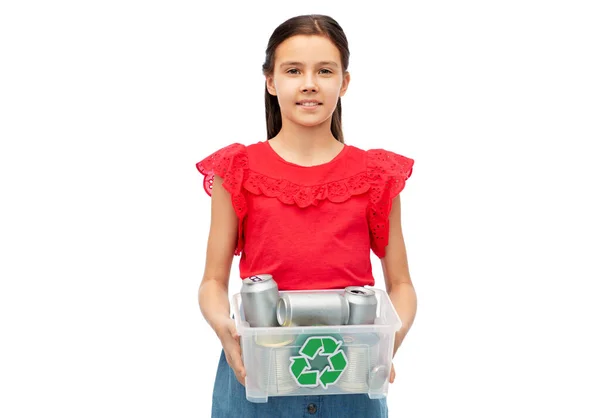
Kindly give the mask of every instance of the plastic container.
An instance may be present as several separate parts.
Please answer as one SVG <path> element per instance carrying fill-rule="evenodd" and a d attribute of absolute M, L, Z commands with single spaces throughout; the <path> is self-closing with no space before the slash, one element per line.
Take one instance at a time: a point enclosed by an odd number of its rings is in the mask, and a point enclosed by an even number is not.
<path fill-rule="evenodd" d="M 388 389 L 395 333 L 401 328 L 401 322 L 386 292 L 373 288 L 376 294 L 378 305 L 375 323 L 366 325 L 275 327 L 250 327 L 244 317 L 240 293 L 233 295 L 232 304 L 237 330 L 240 337 L 243 361 L 246 369 L 245 387 L 247 400 L 257 403 L 267 402 L 270 396 L 290 396 L 352 394 L 365 393 L 372 399 L 386 397 Z M 344 294 L 344 289 L 336 290 L 280 291 L 280 295 L 285 293 L 320 292 L 333 292 Z"/>

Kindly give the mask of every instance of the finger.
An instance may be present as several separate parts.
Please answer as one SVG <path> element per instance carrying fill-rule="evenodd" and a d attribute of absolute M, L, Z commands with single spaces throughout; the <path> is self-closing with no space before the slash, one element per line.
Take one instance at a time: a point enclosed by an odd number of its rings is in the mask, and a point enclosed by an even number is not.
<path fill-rule="evenodd" d="M 234 358 L 232 356 L 226 355 L 226 359 L 229 366 L 232 370 L 233 371 L 236 378 L 244 387 L 245 385 L 245 370 L 242 368 L 236 367 L 236 361 L 232 359 Z"/>
<path fill-rule="evenodd" d="M 234 321 L 230 321 L 228 328 L 228 332 L 232 338 L 224 342 L 224 348 L 227 362 L 233 371 L 238 381 L 245 386 L 245 380 L 246 374 L 241 355 L 240 337 L 237 332 Z"/>
<path fill-rule="evenodd" d="M 234 355 L 232 357 L 232 364 L 231 366 L 238 381 L 244 386 L 245 386 L 245 378 L 246 374 L 245 369 L 242 362 L 241 357 Z"/>
<path fill-rule="evenodd" d="M 245 368 L 242 361 L 241 356 L 237 355 L 232 355 L 232 359 L 233 365 L 232 367 L 236 374 L 242 381 L 245 379 L 246 371 L 245 373 Z"/>
<path fill-rule="evenodd" d="M 235 360 L 234 361 L 235 356 L 227 356 L 226 354 L 226 358 L 229 365 L 237 379 L 244 387 L 245 385 L 245 369 L 243 366 L 239 366 L 240 362 Z"/>
<path fill-rule="evenodd" d="M 238 381 L 242 386 L 245 386 L 245 378 L 244 378 L 237 373 L 235 374 Z"/>
<path fill-rule="evenodd" d="M 238 378 L 238 380 L 240 379 L 244 380 L 245 376 L 245 368 L 241 357 L 240 346 L 236 342 L 231 344 L 227 344 L 227 347 L 225 347 L 226 360 Z"/>
<path fill-rule="evenodd" d="M 395 377 L 395 372 L 394 367 L 392 367 L 390 375 L 390 383 L 394 383 Z"/>
<path fill-rule="evenodd" d="M 232 348 L 233 352 L 239 361 L 239 366 L 241 366 L 241 370 L 244 371 L 243 363 L 242 358 L 242 353 L 240 339 L 240 335 L 238 335 L 235 325 L 233 325 L 231 331 L 233 337 L 235 342 L 232 344 Z"/>
<path fill-rule="evenodd" d="M 229 331 L 232 337 L 234 337 L 238 341 L 240 336 L 239 336 L 234 322 L 232 321 L 229 326 Z"/>

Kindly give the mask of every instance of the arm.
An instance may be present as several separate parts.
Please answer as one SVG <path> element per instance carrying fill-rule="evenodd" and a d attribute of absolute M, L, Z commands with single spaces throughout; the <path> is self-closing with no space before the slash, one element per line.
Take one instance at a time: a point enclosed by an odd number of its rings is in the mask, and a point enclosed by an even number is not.
<path fill-rule="evenodd" d="M 205 268 L 203 278 L 198 291 L 198 298 L 201 312 L 206 320 L 218 336 L 222 326 L 229 318 L 229 311 L 228 286 L 233 255 L 237 237 L 238 220 L 231 203 L 231 198 L 228 192 L 222 186 L 223 179 L 215 175 L 212 191 L 211 204 L 211 221 L 207 246 Z"/>
<path fill-rule="evenodd" d="M 386 255 L 381 260 L 382 267 L 385 279 L 386 289 L 395 308 L 402 322 L 402 328 L 396 333 L 393 352 L 394 356 L 412 325 L 416 316 L 417 302 L 416 295 L 409 272 L 406 249 L 401 226 L 401 211 L 400 196 L 393 198 L 390 216 L 389 241 L 386 250 Z"/>
<path fill-rule="evenodd" d="M 230 273 L 238 232 L 238 219 L 231 203 L 231 195 L 222 187 L 223 179 L 215 175 L 212 189 L 211 210 L 211 221 L 208 240 L 204 275 L 198 291 L 198 299 L 202 315 L 218 336 L 225 353 L 226 359 L 241 384 L 245 385 L 245 371 L 241 355 L 241 348 L 234 321 L 230 317 L 228 287 Z"/>

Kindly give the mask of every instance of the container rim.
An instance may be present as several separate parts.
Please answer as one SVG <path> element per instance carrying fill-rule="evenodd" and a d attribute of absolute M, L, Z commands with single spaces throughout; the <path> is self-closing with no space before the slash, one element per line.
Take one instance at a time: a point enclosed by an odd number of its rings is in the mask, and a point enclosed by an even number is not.
<path fill-rule="evenodd" d="M 242 314 L 240 310 L 241 300 L 241 295 L 239 292 L 234 294 L 231 298 L 231 307 L 233 311 L 235 324 L 239 335 L 244 336 L 248 334 L 257 335 L 273 334 L 278 335 L 288 334 L 292 333 L 296 334 L 333 333 L 345 333 L 349 334 L 379 331 L 384 332 L 388 332 L 392 330 L 396 332 L 401 329 L 402 323 L 387 293 L 381 289 L 370 287 L 376 294 L 380 303 L 380 313 L 385 308 L 388 312 L 387 323 L 355 325 L 303 326 L 257 327 L 250 327 L 247 321 L 242 318 Z M 321 292 L 338 293 L 343 294 L 346 289 L 313 289 L 311 290 L 301 290 L 279 291 L 279 293 L 304 293 Z"/>

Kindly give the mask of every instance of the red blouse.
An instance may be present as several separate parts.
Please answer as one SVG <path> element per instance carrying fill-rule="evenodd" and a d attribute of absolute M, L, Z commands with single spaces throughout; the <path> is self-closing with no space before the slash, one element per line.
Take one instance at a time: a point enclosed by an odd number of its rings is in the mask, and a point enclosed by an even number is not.
<path fill-rule="evenodd" d="M 214 174 L 224 179 L 223 186 L 231 195 L 232 203 L 238 218 L 238 237 L 234 255 L 242 255 L 239 264 L 241 279 L 256 274 L 272 274 L 280 290 L 339 289 L 349 286 L 375 285 L 370 260 L 370 249 L 380 258 L 384 257 L 389 235 L 389 217 L 392 199 L 400 193 L 411 174 L 414 160 L 383 149 L 362 150 L 347 144 L 333 160 L 323 164 L 307 167 L 290 163 L 278 155 L 266 140 L 247 146 L 236 143 L 220 149 L 196 164 L 197 169 L 203 174 L 205 191 L 211 196 Z"/>

